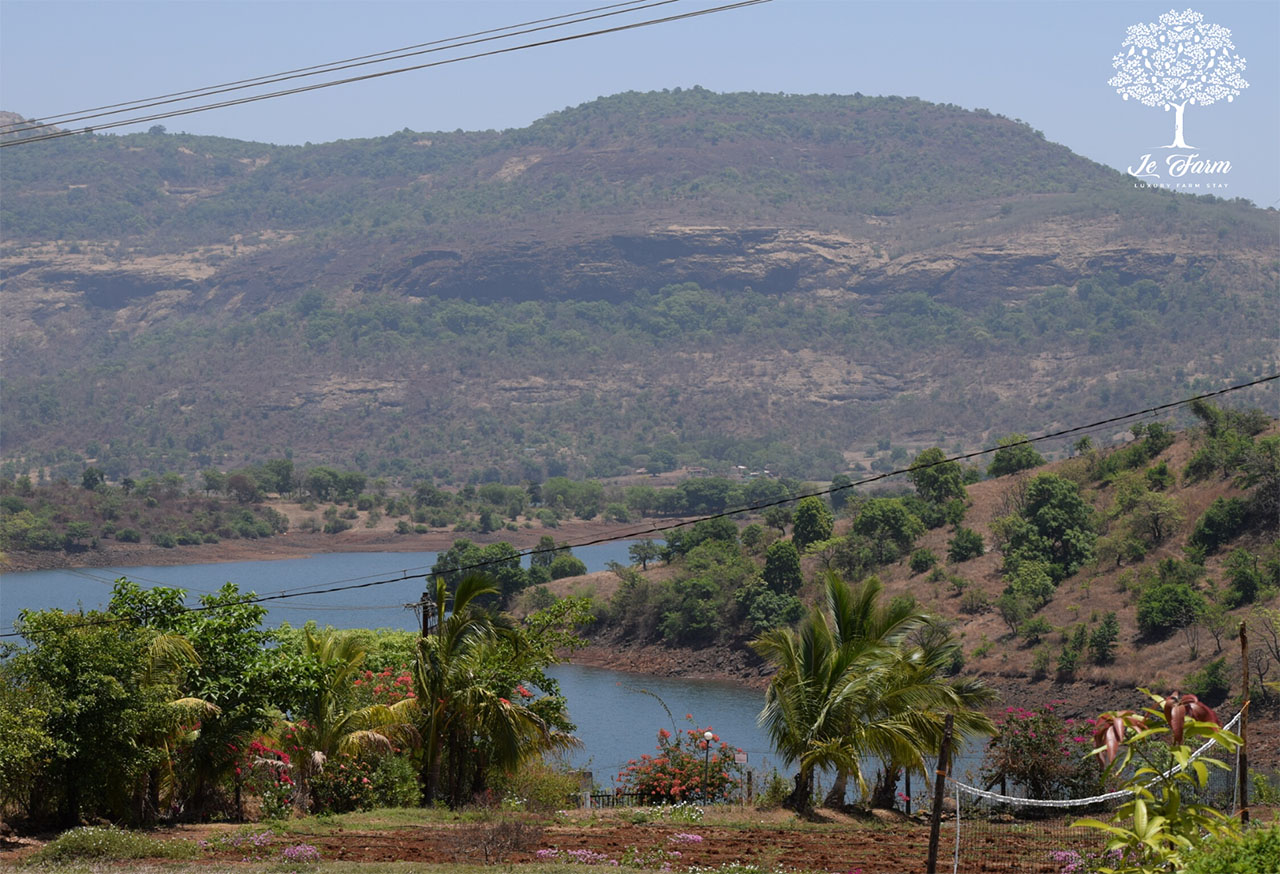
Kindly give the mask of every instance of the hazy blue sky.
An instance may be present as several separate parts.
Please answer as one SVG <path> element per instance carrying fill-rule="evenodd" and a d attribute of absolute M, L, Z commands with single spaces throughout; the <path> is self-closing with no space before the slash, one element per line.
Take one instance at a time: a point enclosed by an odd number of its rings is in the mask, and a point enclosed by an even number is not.
<path fill-rule="evenodd" d="M 168 128 L 289 144 L 381 135 L 407 127 L 420 131 L 519 127 L 552 111 L 620 91 L 702 86 L 718 91 L 895 94 L 992 110 L 1024 121 L 1079 153 L 1122 170 L 1172 140 L 1173 114 L 1123 101 L 1106 82 L 1128 25 L 1155 20 L 1171 7 L 1167 2 L 831 2 L 776 0 L 767 4 L 686 21 L 396 76 L 166 121 Z M 348 2 L 224 2 L 77 2 L 0 0 L 0 108 L 34 117 L 315 64 L 590 7 L 606 1 Z M 1232 161 L 1227 188 L 1211 192 L 1280 208 L 1280 65 L 1280 2 L 1202 2 L 1191 7 L 1232 32 L 1237 51 L 1247 59 L 1249 88 L 1233 102 L 1187 109 L 1186 138 L 1204 158 Z M 712 0 L 680 0 L 664 10 L 714 5 Z"/>

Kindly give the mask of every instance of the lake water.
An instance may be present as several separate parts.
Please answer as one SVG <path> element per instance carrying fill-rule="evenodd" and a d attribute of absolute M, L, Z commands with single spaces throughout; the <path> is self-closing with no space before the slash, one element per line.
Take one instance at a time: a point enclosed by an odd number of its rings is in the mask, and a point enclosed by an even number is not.
<path fill-rule="evenodd" d="M 758 785 L 774 766 L 785 773 L 756 719 L 763 705 L 764 691 L 729 682 L 651 676 L 569 664 L 556 666 L 549 671 L 560 683 L 583 746 L 567 756 L 572 764 L 592 771 L 595 782 L 608 789 L 627 761 L 656 750 L 658 731 L 710 727 L 727 743 L 745 751 Z M 435 552 L 322 554 L 300 559 L 159 567 L 145 566 L 23 572 L 0 575 L 0 628 L 7 633 L 21 610 L 56 608 L 72 611 L 106 608 L 114 579 L 125 576 L 144 587 L 163 585 L 187 589 L 190 604 L 229 581 L 262 595 L 303 588 L 318 588 L 425 573 L 435 563 Z M 424 581 L 420 578 L 369 588 L 269 602 L 267 624 L 301 624 L 313 619 L 320 625 L 417 630 L 415 614 L 403 606 L 420 598 Z M 610 561 L 628 562 L 626 541 L 574 549 L 590 571 L 604 570 Z"/>
<path fill-rule="evenodd" d="M 236 583 L 241 591 L 267 595 L 289 590 L 320 588 L 427 573 L 436 561 L 436 552 L 330 553 L 295 559 L 155 567 L 147 566 L 33 571 L 0 575 L 0 630 L 8 633 L 21 610 L 57 608 L 67 611 L 105 609 L 115 579 L 124 576 L 144 587 L 160 585 L 187 589 L 190 605 L 197 603 L 200 594 L 213 592 L 228 581 Z M 372 587 L 265 603 L 268 626 L 287 622 L 297 627 L 310 620 L 340 628 L 364 627 L 415 630 L 419 627 L 414 613 L 403 605 L 419 601 L 425 583 L 421 577 Z M 611 560 L 629 564 L 627 552 L 632 541 L 620 541 L 574 549 L 590 571 L 605 570 Z"/>

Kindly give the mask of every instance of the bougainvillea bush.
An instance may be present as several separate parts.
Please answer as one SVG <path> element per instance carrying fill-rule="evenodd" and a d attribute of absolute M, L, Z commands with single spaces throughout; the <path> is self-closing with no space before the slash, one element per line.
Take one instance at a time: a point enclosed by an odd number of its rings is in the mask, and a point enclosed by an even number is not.
<path fill-rule="evenodd" d="M 1092 735 L 1097 720 L 1064 719 L 1056 713 L 1054 703 L 1031 710 L 1011 706 L 996 718 L 997 732 L 988 745 L 982 771 L 983 779 L 990 785 L 1004 781 L 1022 788 L 1028 797 L 1048 799 L 1079 798 L 1091 796 L 1102 789 L 1102 769 L 1096 759 L 1088 755 L 1093 749 Z"/>
<path fill-rule="evenodd" d="M 702 737 L 708 729 L 690 729 L 673 734 L 665 729 L 659 729 L 657 755 L 644 754 L 639 760 L 630 760 L 618 777 L 626 792 L 639 793 L 644 803 L 672 803 L 684 801 L 714 801 L 726 799 L 741 784 L 742 766 L 735 763 L 734 756 L 742 751 L 731 747 L 714 734 L 710 743 Z M 709 765 L 707 757 L 708 742 L 710 746 Z"/>
<path fill-rule="evenodd" d="M 250 793 L 258 796 L 262 818 L 275 819 L 287 817 L 291 811 L 292 798 L 295 788 L 291 772 L 291 760 L 289 754 L 275 748 L 264 739 L 253 740 L 243 751 L 234 746 L 231 750 L 239 755 L 235 768 L 235 776 L 243 782 L 244 788 Z"/>

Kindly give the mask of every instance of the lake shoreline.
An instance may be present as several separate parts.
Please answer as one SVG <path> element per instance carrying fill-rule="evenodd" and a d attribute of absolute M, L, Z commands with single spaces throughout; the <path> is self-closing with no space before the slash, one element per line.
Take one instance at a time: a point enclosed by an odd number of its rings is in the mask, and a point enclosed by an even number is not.
<path fill-rule="evenodd" d="M 0 572 L 9 573 L 28 571 L 124 566 L 172 566 L 307 558 L 314 555 L 371 552 L 437 552 L 449 549 L 455 540 L 464 539 L 483 545 L 505 541 L 522 550 L 536 546 L 540 538 L 547 535 L 571 545 L 607 537 L 626 539 L 653 536 L 642 523 L 566 522 L 556 528 L 537 527 L 495 531 L 485 534 L 440 530 L 422 534 L 397 534 L 383 530 L 349 530 L 336 535 L 295 531 L 257 540 L 231 539 L 216 543 L 166 548 L 150 544 L 103 543 L 101 547 L 74 552 L 58 551 L 37 552 L 15 551 L 0 555 Z"/>

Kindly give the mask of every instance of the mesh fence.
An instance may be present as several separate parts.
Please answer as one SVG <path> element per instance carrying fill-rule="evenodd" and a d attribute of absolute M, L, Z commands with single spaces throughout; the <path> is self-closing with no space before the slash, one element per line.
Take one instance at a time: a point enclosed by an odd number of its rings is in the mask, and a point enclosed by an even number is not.
<path fill-rule="evenodd" d="M 941 833 L 938 872 L 950 870 L 958 874 L 975 874 L 979 872 L 1018 872 L 1058 874 L 1065 871 L 1092 870 L 1104 862 L 1106 838 L 1101 831 L 1071 827 L 1073 822 L 1083 817 L 1106 820 L 1133 795 L 1127 789 L 1074 799 L 1039 799 L 988 791 L 957 780 L 948 780 L 950 816 Z M 1209 805 L 1225 813 L 1236 813 L 1238 799 L 1235 792 L 1237 756 L 1208 741 L 1195 752 L 1193 759 L 1208 755 L 1229 765 L 1228 769 L 1212 769 L 1206 789 L 1192 794 L 1183 791 L 1184 800 Z M 1230 732 L 1239 726 L 1239 714 L 1224 727 Z M 946 852 L 953 856 L 950 866 L 943 862 Z"/>

